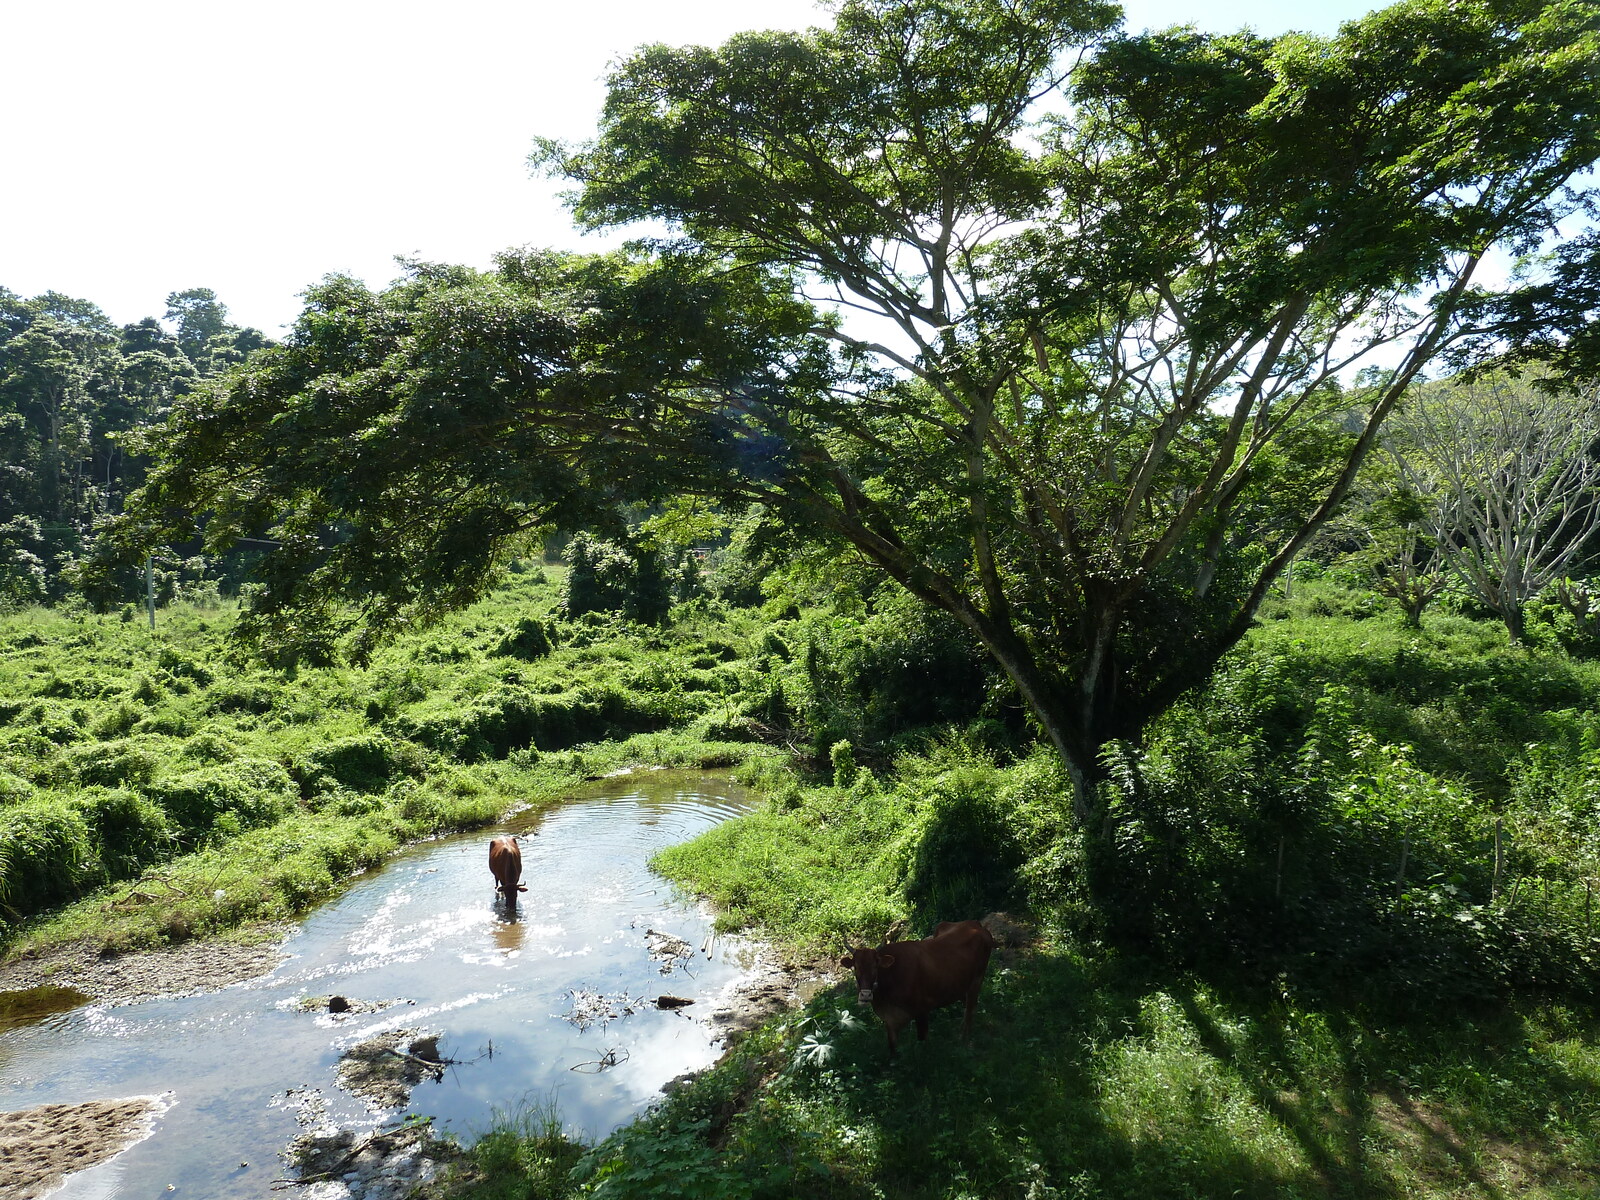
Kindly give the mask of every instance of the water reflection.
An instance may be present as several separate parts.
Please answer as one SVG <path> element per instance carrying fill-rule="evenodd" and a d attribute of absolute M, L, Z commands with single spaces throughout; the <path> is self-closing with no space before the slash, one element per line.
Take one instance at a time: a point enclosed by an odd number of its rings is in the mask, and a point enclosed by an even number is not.
<path fill-rule="evenodd" d="M 527 927 L 517 911 L 514 910 L 494 923 L 492 936 L 496 947 L 504 956 L 512 956 L 520 953 Z"/>
<path fill-rule="evenodd" d="M 163 1195 L 169 1182 L 192 1195 L 243 1200 L 266 1194 L 264 1170 L 238 1175 L 240 1159 L 277 1168 L 277 1153 L 296 1133 L 292 1089 L 321 1089 L 331 1119 L 345 1123 L 390 1119 L 331 1087 L 342 1050 L 381 1031 L 415 1028 L 441 1035 L 440 1051 L 462 1063 L 413 1093 L 411 1107 L 467 1138 L 486 1127 L 493 1108 L 554 1097 L 564 1119 L 579 1132 L 596 1137 L 635 1115 L 667 1079 L 710 1061 L 717 1052 L 703 1024 L 653 1006 L 662 992 L 695 998 L 699 1014 L 743 969 L 737 942 L 668 962 L 652 957 L 652 938 L 671 938 L 697 949 L 707 941 L 711 918 L 647 870 L 650 855 L 744 809 L 738 790 L 715 777 L 660 774 L 607 781 L 582 798 L 499 832 L 542 833 L 521 843 L 527 891 L 512 914 L 496 903 L 486 861 L 487 831 L 414 847 L 309 917 L 283 948 L 293 957 L 268 978 L 205 996 L 78 1010 L 0 1033 L 0 1063 L 6 1063 L 2 1109 L 173 1089 L 179 1100 L 154 1136 L 115 1162 L 72 1180 L 58 1197 Z M 575 990 L 642 1001 L 624 1014 L 580 1028 L 565 1019 Z M 301 1010 L 298 1000 L 331 992 L 359 1001 L 364 1010 L 340 1015 Z"/>
<path fill-rule="evenodd" d="M 43 1022 L 55 1015 L 68 1012 L 89 1002 L 91 997 L 70 987 L 43 985 L 34 988 L 0 993 L 0 1033 L 27 1025 Z"/>

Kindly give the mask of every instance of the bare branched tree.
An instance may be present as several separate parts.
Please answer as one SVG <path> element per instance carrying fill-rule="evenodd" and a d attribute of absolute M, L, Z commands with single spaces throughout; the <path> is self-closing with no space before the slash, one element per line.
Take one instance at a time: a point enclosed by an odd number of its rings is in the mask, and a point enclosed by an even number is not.
<path fill-rule="evenodd" d="M 1592 389 L 1581 392 L 1543 390 L 1528 380 L 1500 376 L 1424 388 L 1391 425 L 1387 444 L 1407 485 L 1429 505 L 1431 530 L 1439 552 L 1467 593 L 1501 616 L 1513 641 L 1523 638 L 1523 605 L 1552 582 L 1568 574 L 1588 538 L 1600 528 L 1600 459 L 1594 451 L 1600 438 L 1600 400 Z"/>

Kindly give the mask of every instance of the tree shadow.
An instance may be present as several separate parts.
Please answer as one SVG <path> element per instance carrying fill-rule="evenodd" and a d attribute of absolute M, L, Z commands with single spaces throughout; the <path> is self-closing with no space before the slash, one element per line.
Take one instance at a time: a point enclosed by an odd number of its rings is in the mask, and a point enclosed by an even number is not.
<path fill-rule="evenodd" d="M 1305 1070 L 1306 1038 L 1293 1030 L 1291 1012 L 1279 1000 L 1235 991 L 1227 995 L 1193 984 L 1172 990 L 1203 1051 L 1293 1138 L 1331 1196 L 1383 1197 L 1415 1194 L 1415 1180 L 1429 1180 L 1447 1194 L 1507 1200 L 1544 1181 L 1600 1189 L 1600 1135 L 1582 1115 L 1596 1107 L 1592 1080 L 1569 1066 L 1551 1045 L 1551 1035 L 1582 1044 L 1591 1054 L 1600 1044 L 1590 1027 L 1561 1030 L 1508 1010 L 1472 1013 L 1423 1010 L 1405 1022 L 1326 1004 L 1314 1012 L 1328 1060 L 1319 1074 Z M 1587 1124 L 1588 1132 L 1573 1146 L 1572 1132 Z M 1564 1113 L 1565 1127 L 1552 1129 L 1552 1117 Z"/>
<path fill-rule="evenodd" d="M 1294 1009 L 1265 990 L 1223 989 L 1173 976 L 1148 963 L 1041 952 L 996 963 L 969 1046 L 960 1042 L 960 1006 L 934 1013 L 928 1042 L 905 1041 L 891 1065 L 881 1025 L 867 1011 L 841 1023 L 837 1012 L 854 1010 L 853 997 L 835 992 L 812 1003 L 813 1022 L 831 1030 L 835 1058 L 827 1069 L 795 1072 L 781 1087 L 787 1109 L 811 1114 L 832 1149 L 814 1195 L 905 1200 L 949 1196 L 1229 1197 L 1240 1195 L 1336 1200 L 1428 1194 L 1507 1200 L 1540 1183 L 1600 1187 L 1600 1126 L 1581 1134 L 1582 1114 L 1596 1108 L 1591 1084 L 1543 1040 L 1553 1032 L 1509 1013 L 1487 1021 L 1420 1014 L 1417 1027 L 1391 1025 L 1339 1008 Z"/>

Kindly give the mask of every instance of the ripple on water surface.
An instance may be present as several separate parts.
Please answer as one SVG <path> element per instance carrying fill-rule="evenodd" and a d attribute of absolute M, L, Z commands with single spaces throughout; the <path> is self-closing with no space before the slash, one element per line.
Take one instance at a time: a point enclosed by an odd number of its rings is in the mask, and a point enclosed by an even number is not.
<path fill-rule="evenodd" d="M 60 1200 L 164 1194 L 169 1182 L 192 1197 L 260 1197 L 280 1171 L 278 1152 L 297 1132 L 294 1101 L 306 1088 L 321 1089 L 330 1119 L 348 1123 L 422 1112 L 467 1138 L 486 1127 L 493 1109 L 555 1101 L 570 1128 L 597 1137 L 634 1116 L 674 1076 L 711 1062 L 718 1051 L 702 1022 L 652 1006 L 662 992 L 697 999 L 700 1013 L 749 966 L 750 949 L 735 939 L 710 939 L 711 916 L 647 869 L 650 855 L 747 809 L 741 790 L 716 776 L 652 773 L 605 781 L 578 799 L 506 826 L 412 847 L 309 916 L 283 947 L 291 958 L 268 977 L 202 996 L 83 1008 L 83 996 L 63 990 L 0 1010 L 0 1107 L 7 1110 L 108 1096 L 172 1091 L 177 1101 L 153 1136 L 113 1162 L 71 1178 Z M 374 1034 L 404 1028 L 439 1033 L 441 1053 L 458 1064 L 414 1090 L 409 1108 L 375 1112 L 332 1087 L 341 1052 Z M 510 917 L 495 900 L 487 863 L 487 840 L 499 832 L 520 833 L 526 891 Z M 578 994 L 640 1001 L 610 1005 L 602 1020 L 572 1020 Z M 350 997 L 362 1010 L 335 1016 L 302 1001 L 331 993 Z M 683 944 L 688 954 L 659 954 L 661 937 Z"/>

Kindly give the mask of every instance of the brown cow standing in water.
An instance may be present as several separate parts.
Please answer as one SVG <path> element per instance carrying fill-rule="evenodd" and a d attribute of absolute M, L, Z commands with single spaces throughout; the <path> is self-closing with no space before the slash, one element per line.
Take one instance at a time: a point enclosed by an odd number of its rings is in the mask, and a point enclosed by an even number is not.
<path fill-rule="evenodd" d="M 927 1038 L 929 1014 L 933 1009 L 965 1000 L 964 1039 L 970 1037 L 972 1021 L 981 984 L 996 940 L 978 920 L 964 922 L 938 924 L 933 936 L 918 941 L 890 942 L 876 949 L 861 946 L 842 958 L 841 965 L 855 969 L 859 1000 L 870 1004 L 885 1024 L 891 1060 L 895 1055 L 899 1032 L 914 1019 L 919 1041 Z"/>
<path fill-rule="evenodd" d="M 489 866 L 496 883 L 496 892 L 504 895 L 508 909 L 515 906 L 517 892 L 526 891 L 526 886 L 519 883 L 522 870 L 520 850 L 517 836 L 496 837 L 491 841 L 489 851 Z"/>

